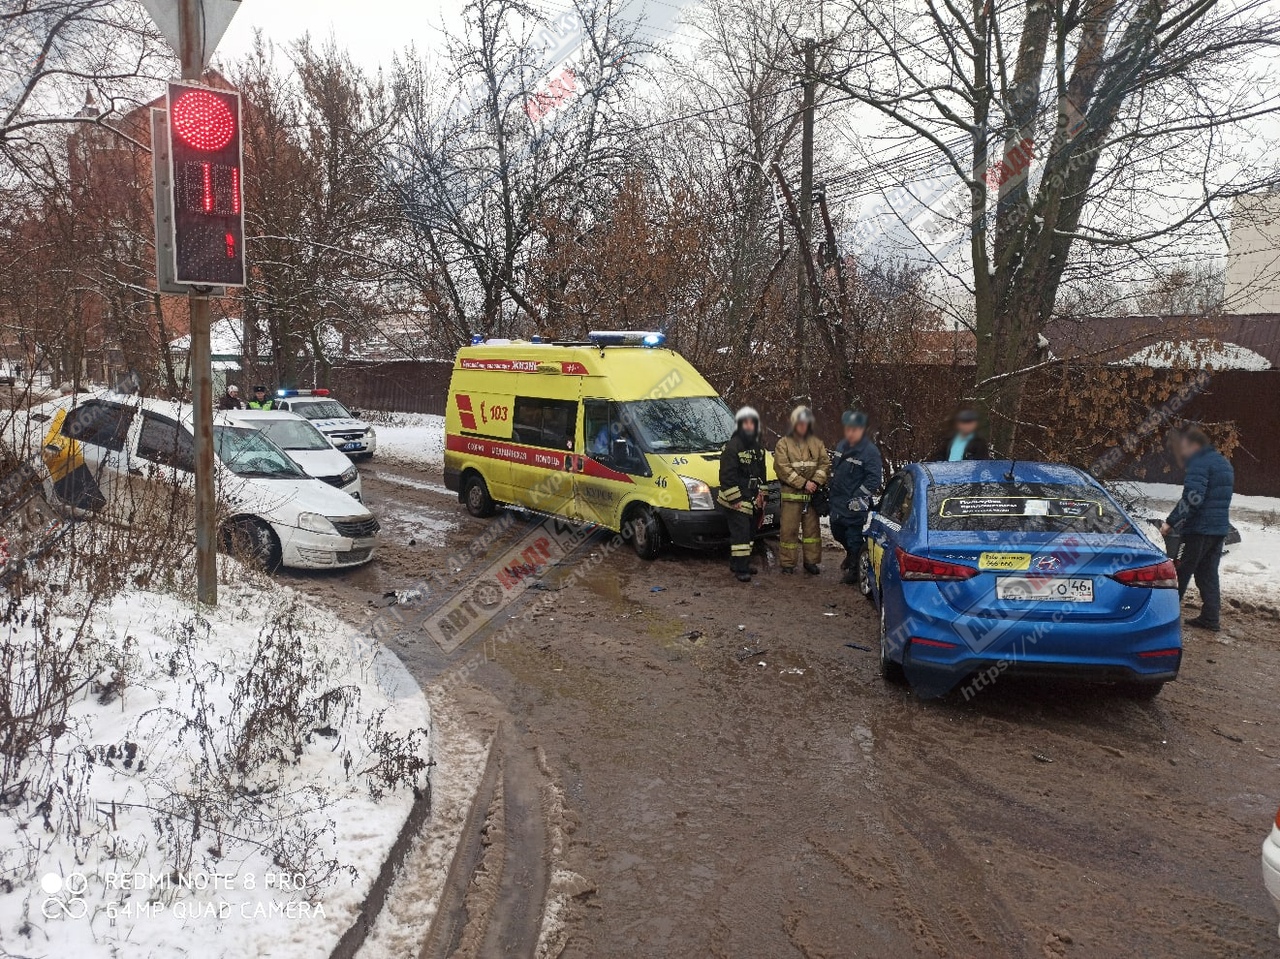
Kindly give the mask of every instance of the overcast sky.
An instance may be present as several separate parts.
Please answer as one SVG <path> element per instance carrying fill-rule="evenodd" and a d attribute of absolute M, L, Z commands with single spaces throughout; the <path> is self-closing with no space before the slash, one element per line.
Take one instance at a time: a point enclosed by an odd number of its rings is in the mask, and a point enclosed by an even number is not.
<path fill-rule="evenodd" d="M 439 48 L 441 25 L 451 20 L 457 23 L 464 0 L 439 0 L 429 3 L 412 3 L 405 0 L 244 0 L 218 49 L 218 56 L 225 59 L 238 58 L 251 50 L 254 30 L 261 30 L 265 36 L 281 46 L 308 32 L 317 40 L 326 39 L 331 34 L 347 47 L 356 61 L 367 68 L 389 62 L 393 53 L 412 43 L 422 49 Z"/>

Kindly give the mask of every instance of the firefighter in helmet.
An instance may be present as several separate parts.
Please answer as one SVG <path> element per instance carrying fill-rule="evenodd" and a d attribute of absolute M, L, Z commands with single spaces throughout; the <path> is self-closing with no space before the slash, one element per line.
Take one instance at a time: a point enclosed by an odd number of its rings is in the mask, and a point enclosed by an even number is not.
<path fill-rule="evenodd" d="M 764 448 L 760 444 L 760 416 L 752 407 L 743 407 L 736 415 L 736 429 L 721 454 L 717 503 L 726 516 L 731 546 L 730 568 L 740 582 L 749 582 L 756 571 L 750 564 L 756 526 L 756 513 L 764 506 L 766 473 Z"/>
<path fill-rule="evenodd" d="M 781 518 L 779 559 L 781 572 L 794 574 L 799 551 L 803 548 L 803 563 L 806 573 L 820 574 L 821 534 L 818 510 L 810 499 L 827 482 L 830 468 L 830 457 L 822 441 L 812 433 L 814 416 L 807 406 L 798 406 L 790 415 L 791 431 L 779 440 L 774 455 L 775 470 L 781 483 Z"/>

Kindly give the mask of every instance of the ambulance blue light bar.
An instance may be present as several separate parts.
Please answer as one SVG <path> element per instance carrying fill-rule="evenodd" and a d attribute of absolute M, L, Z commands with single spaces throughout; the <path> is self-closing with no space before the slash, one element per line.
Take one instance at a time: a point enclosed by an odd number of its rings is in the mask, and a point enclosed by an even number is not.
<path fill-rule="evenodd" d="M 299 396 L 315 396 L 324 397 L 330 395 L 330 390 L 326 388 L 319 388 L 317 389 L 279 389 L 275 392 L 277 397 L 284 398 Z"/>
<path fill-rule="evenodd" d="M 657 331 L 593 331 L 588 333 L 587 337 L 590 342 L 597 346 L 641 346 L 655 348 L 663 346 L 666 339 L 665 334 Z"/>

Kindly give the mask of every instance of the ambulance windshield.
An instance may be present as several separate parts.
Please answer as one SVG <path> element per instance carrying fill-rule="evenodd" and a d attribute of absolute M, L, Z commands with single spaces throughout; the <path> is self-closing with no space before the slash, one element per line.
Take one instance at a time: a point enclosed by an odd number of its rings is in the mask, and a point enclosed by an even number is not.
<path fill-rule="evenodd" d="M 735 431 L 733 415 L 723 400 L 715 396 L 641 400 L 621 404 L 624 422 L 629 424 L 647 451 L 660 454 L 674 454 L 719 451 Z"/>

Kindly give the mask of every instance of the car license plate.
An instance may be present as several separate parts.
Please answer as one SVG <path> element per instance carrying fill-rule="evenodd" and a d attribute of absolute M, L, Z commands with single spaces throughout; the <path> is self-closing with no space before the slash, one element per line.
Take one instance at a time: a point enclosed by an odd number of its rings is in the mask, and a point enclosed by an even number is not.
<path fill-rule="evenodd" d="M 1094 598 L 1093 580 L 1089 578 L 1074 578 L 999 577 L 996 582 L 996 595 L 998 599 L 1009 601 L 1030 601 L 1093 602 Z"/>
<path fill-rule="evenodd" d="M 356 450 L 363 449 L 363 444 L 356 442 L 348 442 L 343 444 L 339 449 L 344 452 L 352 451 Z"/>
<path fill-rule="evenodd" d="M 775 513 L 765 513 L 762 518 L 761 526 L 770 526 L 775 524 Z"/>

